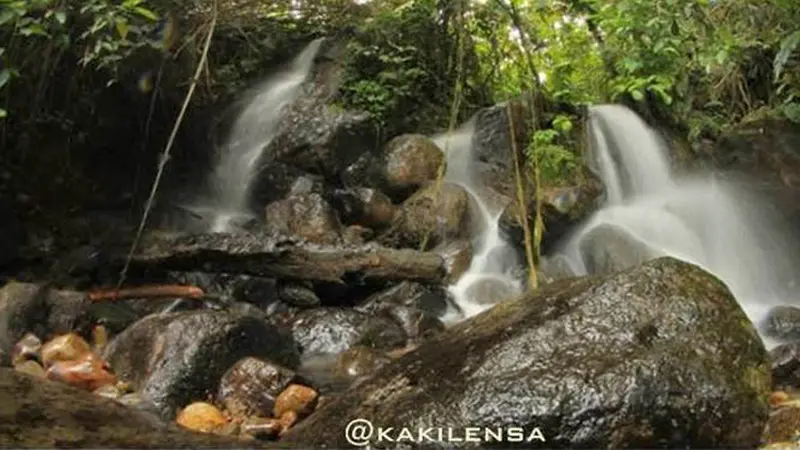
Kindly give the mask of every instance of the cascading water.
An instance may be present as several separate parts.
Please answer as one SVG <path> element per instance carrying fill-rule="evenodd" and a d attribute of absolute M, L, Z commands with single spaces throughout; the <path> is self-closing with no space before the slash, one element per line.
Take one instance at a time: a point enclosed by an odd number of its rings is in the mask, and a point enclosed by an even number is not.
<path fill-rule="evenodd" d="M 518 264 L 515 249 L 501 237 L 499 226 L 499 221 L 504 205 L 495 205 L 490 201 L 485 189 L 479 182 L 480 177 L 474 166 L 475 161 L 473 153 L 474 120 L 470 120 L 454 133 L 437 135 L 432 139 L 446 153 L 447 169 L 444 181 L 459 185 L 465 189 L 474 201 L 476 219 L 480 221 L 480 233 L 473 242 L 473 256 L 470 266 L 457 282 L 448 287 L 460 311 L 451 311 L 442 319 L 446 322 L 454 322 L 477 314 L 489 308 L 498 301 L 513 297 L 521 292 L 521 282 L 513 276 L 513 270 Z"/>
<path fill-rule="evenodd" d="M 603 105 L 590 108 L 590 131 L 593 136 L 593 146 L 590 150 L 590 162 L 606 187 L 605 204 L 565 245 L 554 257 L 562 260 L 574 275 L 586 275 L 593 271 L 591 265 L 597 246 L 589 245 L 591 239 L 598 239 L 597 232 L 604 229 L 627 241 L 629 248 L 645 249 L 645 260 L 663 256 L 672 256 L 695 264 L 716 275 L 726 284 L 751 320 L 758 325 L 768 310 L 775 305 L 794 303 L 797 293 L 793 285 L 796 265 L 791 250 L 793 240 L 784 233 L 759 202 L 734 184 L 710 176 L 678 179 L 671 173 L 666 146 L 654 131 L 629 109 L 614 105 Z M 771 348 L 775 343 L 765 337 L 765 344 Z"/>
<path fill-rule="evenodd" d="M 204 210 L 212 214 L 211 232 L 223 232 L 228 230 L 233 220 L 249 217 L 248 198 L 251 186 L 261 154 L 275 136 L 286 107 L 292 104 L 297 97 L 313 66 L 314 59 L 324 39 L 320 38 L 310 43 L 291 63 L 287 68 L 264 81 L 253 90 L 253 94 L 235 121 L 210 178 L 211 196 L 209 207 L 192 208 L 197 212 Z"/>

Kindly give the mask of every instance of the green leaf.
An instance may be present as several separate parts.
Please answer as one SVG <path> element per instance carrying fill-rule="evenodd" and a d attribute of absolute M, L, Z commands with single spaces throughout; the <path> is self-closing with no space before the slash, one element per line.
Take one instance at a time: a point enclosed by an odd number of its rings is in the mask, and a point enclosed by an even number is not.
<path fill-rule="evenodd" d="M 156 21 L 158 20 L 158 16 L 156 14 L 149 10 L 143 7 L 137 6 L 133 8 L 135 12 L 141 16 L 146 18 L 152 21 Z"/>
<path fill-rule="evenodd" d="M 11 77 L 11 72 L 9 69 L 5 69 L 1 71 L 0 72 L 0 88 L 1 88 L 7 84 Z"/>
<path fill-rule="evenodd" d="M 781 47 L 774 60 L 774 76 L 776 80 L 779 79 L 785 66 L 795 49 L 800 43 L 800 30 L 798 30 L 785 38 L 781 43 Z"/>
<path fill-rule="evenodd" d="M 1 26 L 9 22 L 14 18 L 15 14 L 10 10 L 3 10 L 0 14 L 0 26 Z"/>
<path fill-rule="evenodd" d="M 630 93 L 634 100 L 639 101 L 643 101 L 644 99 L 644 95 L 642 91 L 640 90 L 634 90 L 630 92 Z"/>
<path fill-rule="evenodd" d="M 60 10 L 55 13 L 55 17 L 58 22 L 63 26 L 66 22 L 66 14 L 65 12 Z"/>
<path fill-rule="evenodd" d="M 5 109 L 1 108 L 0 109 L 0 119 L 3 119 L 7 117 L 7 111 Z"/>
<path fill-rule="evenodd" d="M 118 20 L 116 23 L 116 28 L 117 32 L 122 39 L 126 39 L 129 30 L 128 27 L 127 23 L 123 20 Z"/>

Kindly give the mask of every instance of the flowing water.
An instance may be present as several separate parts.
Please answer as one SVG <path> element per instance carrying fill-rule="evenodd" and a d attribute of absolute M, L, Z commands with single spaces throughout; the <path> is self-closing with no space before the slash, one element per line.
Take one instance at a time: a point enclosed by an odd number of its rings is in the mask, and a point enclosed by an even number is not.
<path fill-rule="evenodd" d="M 250 216 L 248 205 L 250 190 L 262 152 L 275 137 L 286 107 L 290 106 L 296 99 L 313 66 L 314 59 L 323 41 L 322 37 L 312 42 L 283 70 L 269 78 L 253 89 L 246 104 L 234 123 L 210 177 L 211 197 L 204 207 L 194 207 L 195 212 L 212 216 L 210 229 L 214 232 L 223 232 L 228 230 L 233 222 Z"/>
<path fill-rule="evenodd" d="M 454 322 L 477 314 L 489 308 L 498 301 L 512 297 L 520 293 L 522 288 L 520 281 L 514 277 L 513 271 L 518 263 L 516 252 L 512 246 L 502 238 L 499 228 L 499 221 L 504 205 L 493 203 L 485 189 L 479 181 L 480 177 L 475 167 L 475 158 L 473 154 L 474 128 L 474 120 L 470 120 L 455 132 L 435 136 L 433 140 L 446 153 L 447 167 L 445 182 L 461 185 L 473 199 L 473 219 L 480 222 L 477 228 L 481 230 L 473 241 L 473 257 L 469 268 L 449 289 L 459 310 L 450 312 L 442 319 L 446 322 Z"/>
<path fill-rule="evenodd" d="M 600 228 L 617 233 L 633 247 L 646 249 L 648 259 L 668 255 L 696 264 L 719 277 L 729 288 L 751 320 L 758 325 L 770 308 L 777 305 L 794 303 L 798 293 L 793 285 L 795 268 L 799 267 L 793 259 L 793 239 L 782 231 L 763 204 L 739 185 L 710 175 L 679 179 L 673 174 L 668 161 L 668 149 L 655 132 L 630 110 L 622 106 L 604 105 L 590 108 L 590 132 L 593 138 L 588 161 L 600 177 L 606 189 L 605 204 L 563 247 L 555 257 L 561 260 L 575 276 L 592 273 L 591 261 L 598 246 L 587 245 Z M 768 348 L 776 343 L 764 338 Z"/>

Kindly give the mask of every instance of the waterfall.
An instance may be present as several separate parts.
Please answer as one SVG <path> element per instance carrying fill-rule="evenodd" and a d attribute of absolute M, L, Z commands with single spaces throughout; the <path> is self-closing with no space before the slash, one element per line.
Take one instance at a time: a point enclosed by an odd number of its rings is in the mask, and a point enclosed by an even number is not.
<path fill-rule="evenodd" d="M 656 133 L 628 108 L 614 105 L 590 107 L 590 133 L 593 139 L 589 154 L 590 165 L 598 174 L 606 189 L 605 205 L 571 237 L 554 257 L 565 263 L 574 275 L 590 275 L 594 269 L 588 262 L 597 257 L 598 248 L 608 244 L 608 233 L 604 240 L 598 239 L 598 232 L 606 231 L 626 241 L 628 247 L 643 251 L 645 260 L 662 256 L 672 256 L 697 265 L 715 275 L 726 284 L 752 322 L 759 324 L 769 309 L 777 305 L 794 303 L 797 293 L 792 285 L 797 266 L 792 255 L 793 241 L 780 227 L 761 201 L 736 184 L 710 175 L 679 178 L 673 174 L 668 162 L 668 149 Z M 765 344 L 772 348 L 776 343 L 764 337 Z M 628 265 L 642 261 L 630 260 Z"/>
<path fill-rule="evenodd" d="M 474 210 L 473 218 L 479 221 L 480 234 L 473 240 L 473 256 L 469 268 L 449 289 L 460 311 L 452 311 L 444 318 L 445 322 L 457 321 L 477 314 L 491 307 L 498 301 L 507 299 L 519 294 L 522 288 L 521 282 L 512 273 L 518 263 L 516 251 L 500 234 L 499 221 L 504 205 L 492 204 L 485 188 L 480 182 L 481 178 L 475 167 L 474 147 L 475 123 L 474 117 L 454 132 L 441 134 L 433 137 L 433 141 L 446 153 L 447 168 L 444 181 L 462 186 L 473 200 Z"/>
<path fill-rule="evenodd" d="M 320 38 L 307 45 L 286 68 L 257 85 L 248 95 L 248 99 L 243 109 L 236 119 L 210 176 L 211 198 L 204 201 L 209 206 L 193 207 L 193 211 L 212 216 L 210 228 L 212 232 L 223 232 L 228 230 L 232 223 L 250 216 L 248 205 L 251 186 L 254 180 L 261 155 L 276 135 L 286 108 L 294 102 L 313 67 L 314 60 L 324 39 Z"/>

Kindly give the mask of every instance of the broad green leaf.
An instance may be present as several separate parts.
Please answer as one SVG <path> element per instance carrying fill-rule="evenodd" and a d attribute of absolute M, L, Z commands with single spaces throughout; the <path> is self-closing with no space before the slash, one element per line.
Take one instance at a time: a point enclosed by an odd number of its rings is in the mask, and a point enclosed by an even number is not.
<path fill-rule="evenodd" d="M 0 26 L 1 26 L 9 22 L 13 19 L 15 15 L 13 11 L 9 10 L 3 10 L 0 14 Z"/>
<path fill-rule="evenodd" d="M 66 22 L 66 14 L 64 11 L 60 10 L 55 13 L 55 17 L 58 22 L 63 26 Z"/>
<path fill-rule="evenodd" d="M 795 49 L 800 43 L 800 30 L 798 30 L 785 38 L 781 43 L 781 47 L 774 60 L 774 79 L 779 79 L 783 71 L 785 64 L 787 63 Z"/>
<path fill-rule="evenodd" d="M 123 40 L 127 37 L 129 29 L 128 28 L 128 23 L 123 20 L 118 20 L 116 23 L 116 28 L 117 32 L 119 35 Z"/>
<path fill-rule="evenodd" d="M 639 101 L 643 101 L 644 99 L 644 94 L 639 90 L 634 90 L 630 92 L 634 100 Z"/>
<path fill-rule="evenodd" d="M 0 119 L 3 119 L 7 117 L 7 111 L 5 109 L 1 108 L 0 109 Z"/>

